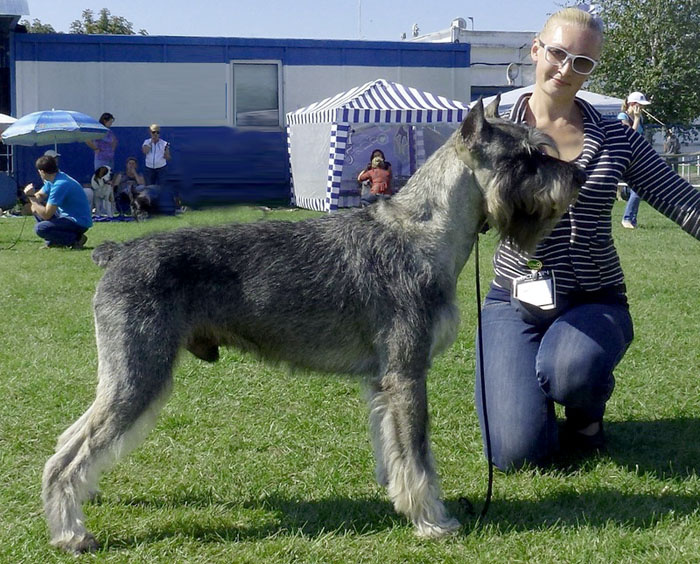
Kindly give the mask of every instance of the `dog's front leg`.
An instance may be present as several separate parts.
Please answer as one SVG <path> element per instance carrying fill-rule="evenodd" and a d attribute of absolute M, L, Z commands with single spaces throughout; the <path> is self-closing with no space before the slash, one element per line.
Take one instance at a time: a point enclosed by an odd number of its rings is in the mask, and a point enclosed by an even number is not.
<path fill-rule="evenodd" d="M 460 525 L 456 519 L 449 517 L 443 503 L 440 498 L 441 494 L 429 444 L 426 380 L 424 371 L 417 375 L 405 370 L 397 371 L 388 370 L 382 380 L 382 391 L 375 396 L 375 404 L 383 403 L 381 428 L 383 455 L 388 481 L 388 493 L 397 511 L 408 516 L 416 527 L 416 533 L 423 537 L 439 537 L 455 531 Z"/>
<path fill-rule="evenodd" d="M 387 467 L 384 458 L 385 454 L 382 427 L 388 407 L 387 402 L 388 394 L 382 393 L 380 382 L 372 381 L 366 385 L 366 393 L 369 405 L 369 420 L 370 436 L 372 443 L 375 459 L 375 479 L 380 486 L 387 487 L 388 483 Z"/>

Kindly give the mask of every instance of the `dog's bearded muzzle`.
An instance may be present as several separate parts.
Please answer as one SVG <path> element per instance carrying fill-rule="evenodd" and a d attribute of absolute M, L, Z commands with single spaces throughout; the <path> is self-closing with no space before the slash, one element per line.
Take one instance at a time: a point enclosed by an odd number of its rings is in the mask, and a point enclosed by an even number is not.
<path fill-rule="evenodd" d="M 547 156 L 543 157 L 557 162 L 557 166 L 551 166 L 551 162 L 532 175 L 519 174 L 518 168 L 509 168 L 499 172 L 492 180 L 492 185 L 485 193 L 486 209 L 489 222 L 499 232 L 501 239 L 525 252 L 532 252 L 540 241 L 549 234 L 576 199 L 580 188 L 586 180 L 586 174 L 576 165 Z"/>

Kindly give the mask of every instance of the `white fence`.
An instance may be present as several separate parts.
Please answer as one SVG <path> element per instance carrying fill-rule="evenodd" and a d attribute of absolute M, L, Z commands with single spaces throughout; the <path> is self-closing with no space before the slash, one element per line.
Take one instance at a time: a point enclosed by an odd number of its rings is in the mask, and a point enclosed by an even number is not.
<path fill-rule="evenodd" d="M 694 186 L 700 188 L 700 152 L 692 152 L 694 153 L 664 154 L 661 155 L 672 167 L 681 176 L 687 180 Z"/>

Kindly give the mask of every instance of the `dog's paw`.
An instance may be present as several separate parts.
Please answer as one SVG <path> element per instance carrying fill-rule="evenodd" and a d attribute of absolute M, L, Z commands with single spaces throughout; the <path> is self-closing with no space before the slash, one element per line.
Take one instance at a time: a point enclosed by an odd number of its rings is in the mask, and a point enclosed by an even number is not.
<path fill-rule="evenodd" d="M 451 518 L 445 518 L 445 519 L 435 523 L 424 521 L 415 522 L 415 534 L 421 538 L 439 538 L 456 533 L 461 527 L 461 525 L 457 519 Z"/>
<path fill-rule="evenodd" d="M 68 539 L 60 539 L 52 542 L 52 544 L 58 548 L 63 550 L 68 553 L 78 555 L 88 552 L 93 552 L 99 550 L 99 544 L 93 535 L 87 532 L 82 535 L 76 537 L 75 535 Z"/>

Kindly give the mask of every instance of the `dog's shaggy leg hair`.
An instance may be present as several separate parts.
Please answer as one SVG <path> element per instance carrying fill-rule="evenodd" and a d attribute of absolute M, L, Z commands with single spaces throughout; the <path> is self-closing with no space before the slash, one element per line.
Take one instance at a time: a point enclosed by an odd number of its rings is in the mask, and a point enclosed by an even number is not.
<path fill-rule="evenodd" d="M 145 339 L 113 348 L 104 345 L 107 341 L 113 344 L 119 337 L 115 334 L 102 334 L 98 331 L 99 380 L 96 399 L 87 411 L 59 437 L 56 453 L 47 461 L 44 469 L 42 496 L 52 544 L 68 552 L 77 554 L 98 549 L 98 542 L 85 526 L 82 503 L 98 491 L 98 480 L 101 473 L 139 445 L 156 423 L 157 417 L 170 394 L 172 383 L 171 372 L 177 350 L 174 346 L 168 355 L 166 350 L 157 362 L 138 367 L 128 363 L 124 353 L 126 347 L 139 348 L 143 355 L 153 342 Z M 127 381 L 141 388 L 134 402 L 133 390 L 123 384 Z"/>
<path fill-rule="evenodd" d="M 61 438 L 57 451 L 46 463 L 43 478 L 43 501 L 53 545 L 75 554 L 98 549 L 96 538 L 85 529 L 82 503 L 97 491 L 97 481 L 101 473 L 140 444 L 155 424 L 158 415 L 169 394 L 169 387 L 131 423 L 124 428 L 123 411 L 117 419 L 115 410 L 108 405 L 113 401 L 105 397 L 98 398 L 83 418 L 74 424 Z"/>
<path fill-rule="evenodd" d="M 366 392 L 370 410 L 369 415 L 369 424 L 370 434 L 375 460 L 375 479 L 380 486 L 388 487 L 388 478 L 386 464 L 384 458 L 385 454 L 382 427 L 387 411 L 387 395 L 381 392 L 381 387 L 377 384 L 373 383 L 368 385 Z"/>
<path fill-rule="evenodd" d="M 381 464 L 385 467 L 388 494 L 394 505 L 396 511 L 407 516 L 413 522 L 417 536 L 429 538 L 440 537 L 460 529 L 460 523 L 449 516 L 443 503 L 430 447 L 427 426 L 427 394 L 425 377 L 406 378 L 395 373 L 388 372 L 382 380 L 382 391 L 375 393 L 372 399 L 372 416 L 377 419 L 381 418 L 379 431 L 382 437 L 375 446 L 381 446 L 382 452 L 377 459 L 378 474 L 382 474 Z"/>
<path fill-rule="evenodd" d="M 74 423 L 65 431 L 61 435 L 57 441 L 55 451 L 57 453 L 62 450 L 64 446 L 70 442 L 77 435 L 83 430 L 86 422 L 89 418 L 95 403 Z M 96 480 L 94 484 L 89 484 L 89 487 L 86 493 L 86 499 L 93 501 L 99 496 Z"/>

